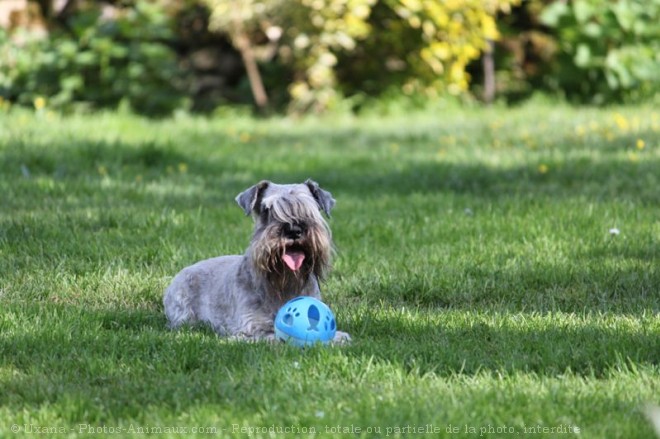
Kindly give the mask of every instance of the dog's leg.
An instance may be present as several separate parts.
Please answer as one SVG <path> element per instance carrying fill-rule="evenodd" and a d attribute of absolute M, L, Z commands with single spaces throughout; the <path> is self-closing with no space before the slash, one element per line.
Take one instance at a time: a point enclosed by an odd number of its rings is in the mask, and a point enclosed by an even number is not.
<path fill-rule="evenodd" d="M 180 273 L 173 281 L 171 285 L 167 288 L 163 301 L 165 312 L 168 319 L 170 328 L 174 329 L 179 327 L 183 324 L 190 324 L 195 323 L 197 319 L 191 305 L 191 297 L 193 293 L 187 277 L 184 273 Z"/>

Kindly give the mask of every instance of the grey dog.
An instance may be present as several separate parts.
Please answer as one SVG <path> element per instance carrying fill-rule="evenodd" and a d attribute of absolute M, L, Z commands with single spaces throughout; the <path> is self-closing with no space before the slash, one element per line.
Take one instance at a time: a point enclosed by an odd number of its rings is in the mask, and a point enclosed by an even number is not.
<path fill-rule="evenodd" d="M 235 199 L 247 214 L 254 218 L 255 226 L 251 242 L 244 255 L 223 256 L 205 260 L 185 268 L 174 277 L 164 296 L 164 308 L 172 329 L 184 324 L 207 323 L 220 335 L 251 339 L 274 339 L 274 317 L 281 306 L 290 299 L 303 294 L 320 299 L 319 283 L 330 268 L 333 249 L 330 228 L 320 213 L 321 209 L 327 216 L 336 203 L 330 192 L 321 189 L 315 181 L 308 180 L 303 183 L 280 185 L 264 180 L 239 194 Z M 342 342 L 350 339 L 347 333 L 338 331 L 334 342 Z"/>

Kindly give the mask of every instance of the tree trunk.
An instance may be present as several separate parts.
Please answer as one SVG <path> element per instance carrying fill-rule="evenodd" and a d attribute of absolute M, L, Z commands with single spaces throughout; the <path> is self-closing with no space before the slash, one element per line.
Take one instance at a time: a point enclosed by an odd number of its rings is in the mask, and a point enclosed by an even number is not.
<path fill-rule="evenodd" d="M 269 104 L 267 95 L 263 83 L 249 38 L 243 29 L 242 22 L 238 18 L 234 20 L 234 43 L 239 51 L 246 69 L 252 93 L 256 104 L 260 111 L 265 111 Z"/>
<path fill-rule="evenodd" d="M 493 102 L 496 92 L 495 70 L 494 55 L 494 42 L 490 39 L 487 43 L 487 47 L 484 53 L 483 58 L 484 87 L 483 98 L 485 102 L 489 104 Z"/>

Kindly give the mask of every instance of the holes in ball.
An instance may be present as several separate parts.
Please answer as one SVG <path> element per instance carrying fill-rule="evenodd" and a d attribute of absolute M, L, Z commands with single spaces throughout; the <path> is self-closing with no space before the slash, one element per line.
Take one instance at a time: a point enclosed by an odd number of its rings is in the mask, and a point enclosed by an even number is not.
<path fill-rule="evenodd" d="M 309 330 L 319 331 L 318 326 L 320 319 L 320 313 L 318 309 L 315 305 L 310 305 L 308 309 L 307 315 L 310 326 Z"/>

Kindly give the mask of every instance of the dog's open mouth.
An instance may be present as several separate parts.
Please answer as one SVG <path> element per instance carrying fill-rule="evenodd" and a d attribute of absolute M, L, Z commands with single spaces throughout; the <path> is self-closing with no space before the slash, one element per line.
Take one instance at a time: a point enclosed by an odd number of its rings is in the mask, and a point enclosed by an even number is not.
<path fill-rule="evenodd" d="M 305 258 L 305 254 L 300 248 L 294 247 L 287 247 L 284 254 L 282 258 L 285 264 L 294 272 L 299 270 L 303 263 Z"/>

